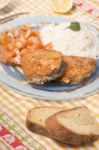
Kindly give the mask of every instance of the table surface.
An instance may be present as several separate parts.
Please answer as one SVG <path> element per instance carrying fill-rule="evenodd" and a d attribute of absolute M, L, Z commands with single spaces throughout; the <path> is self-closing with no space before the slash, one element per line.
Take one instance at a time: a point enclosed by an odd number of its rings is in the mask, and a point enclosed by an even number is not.
<path fill-rule="evenodd" d="M 15 149 L 18 150 L 99 150 L 99 141 L 97 141 L 92 145 L 77 147 L 72 147 L 65 144 L 60 143 L 46 137 L 32 133 L 27 129 L 25 124 L 27 113 L 31 108 L 42 106 L 47 106 L 66 107 L 66 109 L 71 108 L 78 106 L 84 105 L 88 107 L 92 114 L 97 120 L 99 123 L 99 92 L 96 93 L 84 99 L 81 99 L 73 101 L 57 101 L 53 102 L 48 101 L 44 101 L 31 98 L 28 97 L 13 91 L 9 89 L 2 84 L 0 84 L 0 150 L 11 150 Z M 21 0 L 19 4 L 17 6 L 10 14 L 26 11 L 30 12 L 30 14 L 28 15 L 35 16 L 59 16 L 68 18 L 72 18 L 90 25 L 94 27 L 99 31 L 99 0 L 74 0 L 74 3 L 75 7 L 71 12 L 66 15 L 63 15 L 55 14 L 52 9 L 50 4 L 50 0 L 26 0 Z M 6 4 L 4 3 L 9 1 L 7 0 L 1 0 L 0 2 L 0 6 L 2 6 Z"/>

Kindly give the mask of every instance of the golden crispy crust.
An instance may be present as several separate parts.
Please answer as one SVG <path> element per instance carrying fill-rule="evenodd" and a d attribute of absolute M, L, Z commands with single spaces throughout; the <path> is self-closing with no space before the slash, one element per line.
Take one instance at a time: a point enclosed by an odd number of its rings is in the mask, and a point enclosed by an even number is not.
<path fill-rule="evenodd" d="M 39 50 L 33 50 L 29 51 L 27 50 L 23 50 L 21 58 L 21 65 L 26 78 L 28 81 L 39 84 L 42 83 L 47 82 L 45 81 L 50 81 L 59 77 L 62 73 L 64 69 L 63 64 L 64 64 L 63 59 L 63 57 L 61 53 L 60 52 L 48 50 L 41 49 Z"/>
<path fill-rule="evenodd" d="M 78 83 L 82 81 L 84 79 L 89 76 L 95 71 L 96 67 L 96 60 L 92 58 L 83 57 L 75 56 L 64 56 L 64 62 L 66 63 L 66 67 L 64 72 L 60 80 L 62 82 L 60 83 L 67 84 Z"/>
<path fill-rule="evenodd" d="M 67 144 L 76 145 L 78 146 L 83 144 L 87 144 L 91 142 L 93 142 L 99 138 L 99 135 L 92 135 L 94 134 L 90 135 L 81 135 L 76 133 L 69 129 L 65 127 L 61 124 L 58 122 L 57 118 L 57 114 L 61 112 L 59 112 L 55 114 L 50 117 L 46 120 L 46 126 L 51 137 L 52 138 Z"/>

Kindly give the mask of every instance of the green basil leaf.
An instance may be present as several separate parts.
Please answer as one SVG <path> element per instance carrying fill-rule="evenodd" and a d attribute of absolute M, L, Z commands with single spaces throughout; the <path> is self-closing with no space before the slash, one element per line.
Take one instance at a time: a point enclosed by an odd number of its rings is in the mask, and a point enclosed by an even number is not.
<path fill-rule="evenodd" d="M 71 30 L 75 31 L 79 31 L 81 28 L 80 23 L 78 22 L 71 22 L 71 23 L 69 27 Z"/>

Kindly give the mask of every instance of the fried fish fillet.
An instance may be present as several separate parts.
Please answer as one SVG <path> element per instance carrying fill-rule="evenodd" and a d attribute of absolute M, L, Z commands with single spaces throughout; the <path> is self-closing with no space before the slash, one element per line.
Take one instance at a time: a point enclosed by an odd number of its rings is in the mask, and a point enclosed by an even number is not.
<path fill-rule="evenodd" d="M 92 58 L 83 57 L 75 56 L 64 56 L 64 62 L 66 63 L 66 67 L 64 72 L 63 75 L 62 75 L 60 80 L 61 84 L 73 84 L 81 82 L 83 80 L 89 76 L 94 72 L 95 72 L 96 68 L 96 60 Z"/>
<path fill-rule="evenodd" d="M 40 49 L 41 50 L 28 50 L 24 49 L 22 52 L 21 57 L 21 66 L 23 70 L 25 77 L 27 80 L 29 82 L 37 84 L 43 84 L 48 81 L 51 81 L 58 78 L 59 77 L 60 77 L 64 70 L 64 63 L 62 53 L 56 51 Z"/>

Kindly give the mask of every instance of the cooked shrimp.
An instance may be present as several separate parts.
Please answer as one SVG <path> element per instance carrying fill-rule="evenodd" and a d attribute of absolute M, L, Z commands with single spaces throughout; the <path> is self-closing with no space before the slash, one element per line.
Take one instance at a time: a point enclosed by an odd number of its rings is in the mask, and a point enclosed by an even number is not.
<path fill-rule="evenodd" d="M 1 33 L 0 38 L 0 45 L 2 48 L 2 50 L 0 50 L 0 61 L 7 64 L 13 64 L 13 63 L 17 65 L 18 64 L 20 64 L 20 56 L 21 58 L 20 53 L 21 51 L 26 48 L 28 50 L 29 48 L 37 50 L 38 49 L 52 49 L 52 47 L 51 43 L 50 43 L 46 45 L 43 44 L 40 37 L 39 31 L 33 29 L 29 26 L 24 26 L 26 25 L 22 26 L 9 30 L 5 31 L 6 32 Z M 14 53 L 14 58 L 12 57 L 13 55 Z"/>

